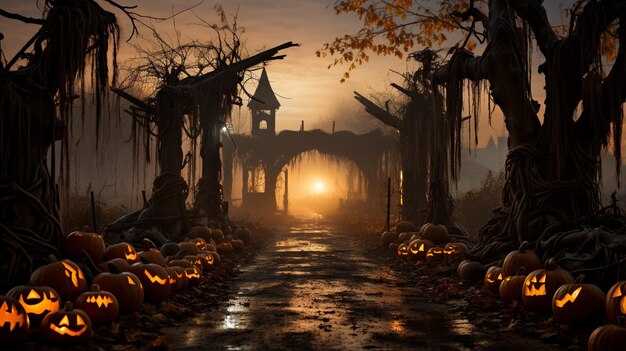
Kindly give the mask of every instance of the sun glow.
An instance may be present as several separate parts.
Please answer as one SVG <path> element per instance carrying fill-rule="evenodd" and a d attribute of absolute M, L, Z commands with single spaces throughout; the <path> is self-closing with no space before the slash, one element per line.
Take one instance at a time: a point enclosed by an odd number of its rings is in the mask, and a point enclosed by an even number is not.
<path fill-rule="evenodd" d="M 316 194 L 320 194 L 324 192 L 325 190 L 325 184 L 321 181 L 317 181 L 313 183 L 313 188 Z"/>

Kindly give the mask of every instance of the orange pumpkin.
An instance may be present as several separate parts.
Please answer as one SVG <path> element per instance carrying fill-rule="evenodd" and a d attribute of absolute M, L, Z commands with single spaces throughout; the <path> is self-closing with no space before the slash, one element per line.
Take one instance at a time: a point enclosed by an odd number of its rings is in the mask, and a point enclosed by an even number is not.
<path fill-rule="evenodd" d="M 149 263 L 143 263 L 139 262 L 132 265 L 129 269 L 129 271 L 137 276 L 141 282 L 144 290 L 144 297 L 145 301 L 154 304 L 158 304 L 169 297 L 171 289 L 168 272 L 164 268 L 158 265 Z"/>
<path fill-rule="evenodd" d="M 411 242 L 408 246 L 408 256 L 409 260 L 414 262 L 419 261 L 425 261 L 428 250 L 436 245 L 432 241 L 424 239 L 418 239 Z"/>
<path fill-rule="evenodd" d="M 509 253 L 505 258 L 502 265 L 503 271 L 503 277 L 511 276 L 516 274 L 520 268 L 524 267 L 527 272 L 536 270 L 542 268 L 542 263 L 540 258 L 533 251 L 527 250 L 528 242 L 523 242 L 520 246 L 518 250 L 515 250 Z"/>
<path fill-rule="evenodd" d="M 119 304 L 115 295 L 110 292 L 104 291 L 101 290 L 99 284 L 93 284 L 91 290 L 80 295 L 76 300 L 75 307 L 85 312 L 94 324 L 110 324 L 118 318 L 119 312 Z"/>
<path fill-rule="evenodd" d="M 545 269 L 539 269 L 532 272 L 525 279 L 522 297 L 523 305 L 528 309 L 537 312 L 549 312 L 551 309 L 552 298 L 559 287 L 565 284 L 573 284 L 574 280 L 570 273 L 558 267 L 553 259 L 549 259 L 546 263 Z"/>
<path fill-rule="evenodd" d="M 626 281 L 619 281 L 612 286 L 609 290 L 606 296 L 605 306 L 607 318 L 610 323 L 617 324 L 620 317 L 626 317 Z"/>
<path fill-rule="evenodd" d="M 21 341 L 27 336 L 29 328 L 29 320 L 28 315 L 24 308 L 18 301 L 10 297 L 4 297 L 0 296 L 0 341 L 9 343 Z"/>
<path fill-rule="evenodd" d="M 131 264 L 132 264 L 138 261 L 137 253 L 134 247 L 128 243 L 124 242 L 120 242 L 122 243 L 115 244 L 108 247 L 105 252 L 105 255 L 111 258 L 120 258 L 124 259 Z"/>
<path fill-rule="evenodd" d="M 89 340 L 93 334 L 91 320 L 85 312 L 79 309 L 73 309 L 72 303 L 67 301 L 64 309 L 46 315 L 43 320 L 40 327 L 40 331 L 43 338 L 49 342 L 56 344 L 65 344 L 67 345 L 83 343 Z"/>
<path fill-rule="evenodd" d="M 152 241 L 148 239 L 143 239 L 144 247 L 143 251 L 138 252 L 137 255 L 140 259 L 145 258 L 149 263 L 153 263 L 159 265 L 163 265 L 165 260 L 159 249 L 157 249 Z"/>
<path fill-rule="evenodd" d="M 489 267 L 485 275 L 484 283 L 483 285 L 485 289 L 497 295 L 499 294 L 500 286 L 503 280 L 502 271 L 502 267 L 493 266 Z"/>
<path fill-rule="evenodd" d="M 31 327 L 38 327 L 43 318 L 46 315 L 51 312 L 58 311 L 61 307 L 61 297 L 53 288 L 46 286 L 29 286 L 21 285 L 13 288 L 5 295 L 18 301 L 24 308 L 28 315 Z"/>
<path fill-rule="evenodd" d="M 75 263 L 69 260 L 61 260 L 39 267 L 31 274 L 29 284 L 33 286 L 49 286 L 55 289 L 64 300 L 73 300 L 84 291 L 87 289 L 87 283 L 84 275 L 80 267 Z M 51 260 L 56 260 L 52 256 Z"/>
<path fill-rule="evenodd" d="M 584 276 L 580 275 L 574 284 L 565 284 L 558 288 L 555 293 L 552 300 L 552 310 L 555 321 L 565 324 L 583 324 L 597 321 L 604 317 L 604 302 L 606 297 L 603 291 L 595 285 L 582 283 Z"/>
<path fill-rule="evenodd" d="M 116 297 L 119 307 L 120 314 L 129 314 L 138 311 L 142 306 L 144 302 L 144 291 L 142 283 L 135 274 L 128 272 L 120 272 L 115 266 L 111 266 L 111 273 L 102 273 L 94 278 L 93 283 L 99 285 L 101 289 L 110 292 Z"/>
<path fill-rule="evenodd" d="M 77 231 L 70 233 L 64 240 L 63 245 L 63 255 L 72 259 L 77 259 L 81 257 L 83 250 L 89 255 L 94 262 L 101 262 L 105 252 L 105 244 L 101 236 L 96 233 Z"/>

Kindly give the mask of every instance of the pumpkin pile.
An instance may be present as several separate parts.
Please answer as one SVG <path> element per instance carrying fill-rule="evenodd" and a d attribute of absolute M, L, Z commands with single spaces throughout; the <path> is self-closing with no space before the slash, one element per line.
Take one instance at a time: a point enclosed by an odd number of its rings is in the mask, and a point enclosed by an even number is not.
<path fill-rule="evenodd" d="M 233 237 L 224 235 L 221 231 L 199 226 L 192 228 L 189 235 L 199 235 L 180 243 L 167 243 L 158 249 L 149 239 L 144 239 L 142 250 L 138 252 L 133 245 L 123 242 L 106 246 L 100 234 L 84 232 L 73 232 L 66 237 L 63 246 L 64 259 L 49 257 L 50 263 L 42 266 L 32 272 L 28 285 L 16 286 L 0 298 L 0 342 L 16 343 L 23 341 L 30 333 L 38 333 L 45 341 L 58 345 L 70 345 L 84 342 L 90 339 L 96 326 L 112 324 L 121 315 L 127 315 L 139 311 L 145 302 L 156 306 L 174 294 L 200 284 L 204 275 L 220 266 L 221 257 L 239 253 L 250 243 L 252 236 L 247 228 L 236 229 Z"/>
<path fill-rule="evenodd" d="M 596 285 L 584 283 L 584 275 L 579 275 L 576 281 L 570 273 L 560 268 L 553 258 L 543 262 L 537 254 L 528 248 L 528 243 L 522 243 L 518 249 L 509 253 L 499 265 L 489 267 L 486 271 L 480 263 L 463 259 L 469 248 L 462 242 L 449 242 L 448 233 L 445 226 L 426 223 L 418 231 L 415 226 L 407 222 L 399 222 L 396 227 L 382 233 L 379 243 L 391 254 L 410 264 L 433 264 L 439 262 L 449 262 L 454 259 L 462 260 L 457 264 L 457 273 L 460 279 L 465 282 L 481 281 L 484 289 L 497 296 L 504 302 L 518 305 L 529 311 L 551 315 L 554 322 L 574 328 L 590 326 L 606 320 L 609 324 L 598 327 L 589 337 L 588 350 L 612 350 L 623 349 L 626 338 L 626 281 L 616 282 L 606 293 Z"/>

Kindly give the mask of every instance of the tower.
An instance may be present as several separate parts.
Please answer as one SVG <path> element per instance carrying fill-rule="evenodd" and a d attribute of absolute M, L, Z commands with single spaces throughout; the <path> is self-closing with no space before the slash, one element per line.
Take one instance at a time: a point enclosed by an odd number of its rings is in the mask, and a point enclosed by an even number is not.
<path fill-rule="evenodd" d="M 280 104 L 275 95 L 270 84 L 265 67 L 263 70 L 257 87 L 253 97 L 248 104 L 252 114 L 252 128 L 251 132 L 252 136 L 274 136 L 276 133 L 276 111 L 280 108 Z"/>

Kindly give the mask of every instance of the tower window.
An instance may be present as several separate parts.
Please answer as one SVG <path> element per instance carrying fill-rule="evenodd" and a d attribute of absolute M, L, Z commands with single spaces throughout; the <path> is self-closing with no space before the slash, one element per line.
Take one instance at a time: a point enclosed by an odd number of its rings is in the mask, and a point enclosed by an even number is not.
<path fill-rule="evenodd" d="M 266 130 L 268 128 L 267 121 L 263 120 L 261 120 L 259 124 L 259 129 L 264 130 Z"/>

